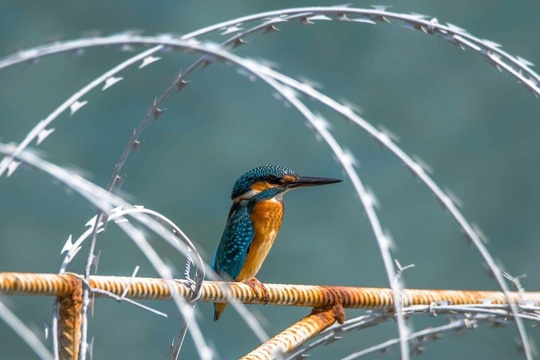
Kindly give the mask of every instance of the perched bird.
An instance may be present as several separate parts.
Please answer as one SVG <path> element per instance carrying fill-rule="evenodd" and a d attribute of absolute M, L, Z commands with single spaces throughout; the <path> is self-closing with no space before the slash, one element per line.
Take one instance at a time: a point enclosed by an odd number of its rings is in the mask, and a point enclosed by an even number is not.
<path fill-rule="evenodd" d="M 255 290 L 255 286 L 259 286 L 266 294 L 266 289 L 255 277 L 273 244 L 281 225 L 283 214 L 283 196 L 285 192 L 297 188 L 335 183 L 343 181 L 338 179 L 300 176 L 292 170 L 285 167 L 266 165 L 250 170 L 237 179 L 234 185 L 231 197 L 233 202 L 223 234 L 213 260 L 212 267 L 221 279 L 247 283 Z M 227 304 L 223 303 L 214 303 L 214 322 L 219 319 Z"/>

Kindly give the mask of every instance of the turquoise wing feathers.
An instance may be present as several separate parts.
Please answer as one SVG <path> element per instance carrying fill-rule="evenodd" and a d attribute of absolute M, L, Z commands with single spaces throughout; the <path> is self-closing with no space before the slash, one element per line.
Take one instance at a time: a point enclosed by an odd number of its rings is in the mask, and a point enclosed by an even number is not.
<path fill-rule="evenodd" d="M 239 205 L 235 208 L 231 209 L 231 215 L 228 220 L 219 245 L 213 260 L 212 267 L 215 272 L 222 278 L 235 280 L 240 273 L 246 261 L 246 257 L 254 237 L 254 229 L 249 216 L 250 212 L 247 206 Z"/>

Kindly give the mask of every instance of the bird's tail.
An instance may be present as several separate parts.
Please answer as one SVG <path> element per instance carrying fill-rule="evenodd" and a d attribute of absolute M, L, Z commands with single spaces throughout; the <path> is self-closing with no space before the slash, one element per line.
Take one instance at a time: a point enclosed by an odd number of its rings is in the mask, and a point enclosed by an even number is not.
<path fill-rule="evenodd" d="M 227 303 L 214 303 L 214 321 L 217 321 L 220 317 L 225 309 L 227 305 Z"/>

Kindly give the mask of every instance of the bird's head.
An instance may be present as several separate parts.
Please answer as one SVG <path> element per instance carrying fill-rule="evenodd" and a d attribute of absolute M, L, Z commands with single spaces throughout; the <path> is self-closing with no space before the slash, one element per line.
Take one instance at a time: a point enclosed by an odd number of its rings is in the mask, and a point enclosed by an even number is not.
<path fill-rule="evenodd" d="M 249 200 L 254 196 L 261 193 L 267 193 L 269 198 L 282 194 L 289 190 L 302 187 L 324 185 L 343 181 L 339 179 L 316 177 L 311 177 L 301 176 L 292 170 L 288 168 L 280 166 L 265 165 L 253 169 L 247 172 L 237 179 L 232 192 L 231 197 L 235 202 L 239 202 L 243 200 Z"/>

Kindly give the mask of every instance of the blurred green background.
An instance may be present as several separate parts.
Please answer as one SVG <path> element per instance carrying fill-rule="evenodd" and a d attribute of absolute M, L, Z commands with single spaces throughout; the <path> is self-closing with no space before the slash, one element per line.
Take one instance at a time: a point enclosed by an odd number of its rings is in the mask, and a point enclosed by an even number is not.
<path fill-rule="evenodd" d="M 320 22 L 313 26 L 284 24 L 280 33 L 248 37 L 249 44 L 235 50 L 240 55 L 271 60 L 288 76 L 305 76 L 322 84 L 325 94 L 357 104 L 370 123 L 384 126 L 401 138 L 400 145 L 410 154 L 417 154 L 434 169 L 435 182 L 452 190 L 464 203 L 463 215 L 480 226 L 489 239 L 489 250 L 512 275 L 527 274 L 522 284 L 529 290 L 539 290 L 540 221 L 539 102 L 507 74 L 501 74 L 471 51 L 464 52 L 441 39 L 405 29 L 397 25 Z M 251 82 L 231 67 L 217 63 L 191 76 L 192 83 L 182 92 L 167 99 L 165 114 L 143 132 L 140 152 L 128 159 L 122 173 L 127 175 L 123 188 L 130 201 L 154 209 L 174 220 L 195 243 L 209 262 L 218 243 L 230 204 L 229 193 L 238 175 L 261 164 L 282 164 L 306 175 L 336 177 L 344 176 L 325 143 L 319 142 L 298 113 L 282 105 L 263 82 Z M 483 268 L 480 256 L 465 240 L 458 227 L 427 190 L 391 155 L 362 131 L 309 101 L 332 122 L 334 136 L 357 156 L 361 179 L 379 197 L 381 222 L 392 234 L 398 248 L 394 255 L 403 265 L 416 264 L 404 274 L 410 288 L 498 289 Z M 384 287 L 388 286 L 378 247 L 349 180 L 339 185 L 297 191 L 286 195 L 286 217 L 277 241 L 258 277 L 263 282 L 348 285 Z M 109 3 L 53 1 L 36 2 L 7 0 L 0 3 L 0 56 L 59 39 L 74 39 L 96 30 L 104 35 L 136 28 L 147 34 L 186 33 L 211 24 L 253 13 L 295 6 L 335 5 L 328 1 L 197 1 L 117 1 Z M 90 102 L 72 117 L 65 113 L 52 126 L 57 130 L 37 148 L 50 162 L 83 170 L 94 183 L 104 187 L 134 127 L 140 123 L 154 98 L 162 93 L 179 70 L 187 68 L 197 56 L 176 52 L 158 55 L 164 59 L 139 71 L 135 66 L 120 73 L 125 79 L 105 92 L 97 90 L 82 99 Z M 21 167 L 11 178 L 0 177 L 0 271 L 57 273 L 61 262 L 60 250 L 69 235 L 78 236 L 96 209 L 37 170 Z M 49 57 L 36 64 L 23 64 L 0 72 L 0 142 L 18 142 L 39 121 L 80 88 L 130 55 L 111 48 L 98 48 L 81 53 Z M 540 2 L 492 0 L 468 1 L 386 1 L 396 12 L 425 14 L 466 29 L 474 35 L 500 43 L 506 51 L 534 62 L 540 61 Z M 94 338 L 94 358 L 164 359 L 180 324 L 172 304 L 154 301 L 147 304 L 170 313 L 167 320 L 126 304 L 105 300 L 96 302 L 89 335 Z M 516 359 L 516 327 L 512 325 L 492 330 L 488 325 L 464 335 L 446 334 L 443 340 L 427 344 L 425 359 Z M 212 304 L 200 304 L 198 320 L 209 342 L 224 360 L 240 356 L 258 345 L 257 339 L 231 308 L 217 324 L 212 322 Z M 111 225 L 99 239 L 99 275 L 130 275 L 136 265 L 142 266 L 138 276 L 156 275 L 146 260 L 119 230 Z M 346 335 L 342 342 L 313 351 L 313 359 L 334 359 L 398 335 L 394 323 Z M 51 318 L 52 298 L 2 297 L 21 318 L 42 335 L 42 324 Z M 309 312 L 308 308 L 250 307 L 262 320 L 266 331 L 272 336 Z M 33 358 L 33 354 L 5 324 L 0 324 L 0 358 Z M 414 330 L 446 323 L 445 317 L 432 318 L 414 317 Z M 85 248 L 69 270 L 83 272 Z M 197 357 L 190 338 L 183 351 L 184 359 Z M 153 243 L 165 259 L 171 251 L 157 240 Z M 526 325 L 533 340 L 540 342 L 538 330 Z M 181 269 L 185 260 L 171 257 L 167 260 Z M 367 7 L 372 3 L 354 2 L 355 7 Z M 363 312 L 347 311 L 349 319 Z M 214 34 L 207 39 L 218 41 L 222 38 Z"/>

